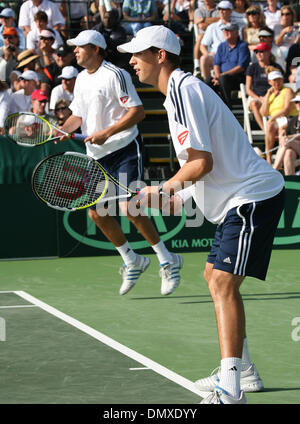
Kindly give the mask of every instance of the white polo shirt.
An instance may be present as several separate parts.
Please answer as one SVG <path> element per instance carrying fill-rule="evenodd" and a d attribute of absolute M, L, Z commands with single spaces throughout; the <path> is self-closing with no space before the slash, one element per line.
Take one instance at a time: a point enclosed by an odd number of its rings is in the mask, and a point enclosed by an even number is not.
<path fill-rule="evenodd" d="M 284 180 L 281 174 L 273 169 L 268 163 L 254 152 L 243 129 L 232 113 L 213 90 L 198 79 L 176 68 L 172 73 L 169 79 L 166 99 L 164 105 L 167 111 L 171 136 L 175 150 L 181 166 L 187 161 L 187 148 L 210 152 L 213 159 L 213 170 L 203 177 L 204 187 L 204 200 L 201 192 L 193 184 L 193 196 L 199 208 L 207 219 L 214 223 L 221 223 L 230 209 L 245 203 L 271 198 L 280 192 L 284 185 Z"/>
<path fill-rule="evenodd" d="M 55 109 L 55 105 L 58 100 L 66 100 L 70 103 L 71 103 L 74 97 L 74 94 L 72 93 L 67 92 L 63 87 L 62 84 L 61 84 L 54 87 L 51 92 L 50 101 L 50 107 L 49 105 L 50 110 L 54 110 Z"/>
<path fill-rule="evenodd" d="M 59 6 L 51 1 L 43 0 L 39 6 L 35 6 L 31 0 L 27 0 L 21 5 L 20 9 L 18 25 L 19 28 L 23 28 L 25 26 L 30 26 L 32 29 L 36 27 L 34 20 L 34 15 L 40 10 L 45 11 L 48 17 L 48 26 L 52 28 L 56 25 L 60 24 L 61 25 L 65 25 L 65 20 L 59 9 Z"/>
<path fill-rule="evenodd" d="M 281 16 L 281 12 L 279 8 L 274 13 L 270 11 L 268 7 L 265 7 L 263 11 L 265 18 L 266 26 L 273 30 L 275 25 L 278 24 L 280 24 Z"/>
<path fill-rule="evenodd" d="M 21 112 L 28 112 L 30 111 L 32 106 L 31 99 L 31 95 L 25 95 L 24 93 L 24 89 L 21 89 L 11 94 L 11 96 L 9 108 L 9 114 L 11 114 Z"/>
<path fill-rule="evenodd" d="M 85 70 L 79 73 L 76 79 L 74 90 L 74 98 L 70 106 L 74 116 L 82 117 L 82 123 L 81 128 L 83 134 L 90 135 L 96 131 L 103 130 L 120 120 L 128 110 L 129 108 L 138 106 L 142 104 L 133 84 L 129 73 L 104 60 L 96 72 L 90 74 Z M 124 147 L 134 140 L 138 133 L 138 129 L 135 124 L 134 126 L 109 137 L 103 145 L 90 144 L 90 142 L 86 143 L 87 154 L 96 159 L 98 159 Z"/>

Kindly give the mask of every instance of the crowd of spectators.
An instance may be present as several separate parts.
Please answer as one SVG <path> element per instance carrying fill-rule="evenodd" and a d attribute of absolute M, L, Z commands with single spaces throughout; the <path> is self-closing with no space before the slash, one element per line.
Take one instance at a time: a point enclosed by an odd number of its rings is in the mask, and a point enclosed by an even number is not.
<path fill-rule="evenodd" d="M 73 90 L 77 75 L 82 69 L 77 65 L 72 48 L 66 44 L 67 39 L 74 37 L 83 29 L 93 29 L 103 33 L 107 43 L 107 60 L 130 71 L 127 56 L 119 53 L 116 47 L 130 39 L 142 28 L 158 23 L 170 26 L 183 44 L 183 34 L 192 33 L 194 37 L 193 53 L 194 75 L 209 84 L 231 109 L 232 92 L 239 89 L 240 82 L 245 83 L 249 102 L 249 108 L 253 113 L 259 127 L 266 132 L 266 147 L 270 150 L 281 131 L 281 118 L 297 114 L 295 103 L 291 102 L 300 86 L 300 43 L 300 5 L 286 0 L 279 2 L 275 0 L 257 1 L 243 0 L 134 0 L 90 0 L 76 1 L 25 0 L 0 6 L 0 133 L 3 133 L 3 124 L 7 115 L 16 112 L 38 110 L 37 102 L 41 102 L 41 111 L 50 114 L 62 124 L 70 112 L 69 106 L 73 98 Z M 275 118 L 269 113 L 272 109 L 271 100 L 283 107 L 276 111 Z M 269 78 L 267 70 L 271 68 L 277 71 L 278 80 Z M 288 96 L 284 97 L 281 91 L 288 82 Z M 263 116 L 270 117 L 268 124 L 264 124 Z M 269 153 L 266 157 L 271 164 L 272 158 Z M 283 101 L 278 102 L 277 96 Z"/>

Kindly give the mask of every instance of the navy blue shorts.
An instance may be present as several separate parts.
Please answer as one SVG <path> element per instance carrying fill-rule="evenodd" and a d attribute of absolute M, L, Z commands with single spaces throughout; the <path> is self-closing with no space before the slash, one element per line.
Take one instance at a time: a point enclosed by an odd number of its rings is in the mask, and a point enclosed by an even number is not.
<path fill-rule="evenodd" d="M 143 177 L 143 160 L 144 156 L 143 139 L 139 134 L 130 144 L 98 160 L 97 161 L 104 167 L 106 171 L 121 183 L 127 187 L 132 183 L 141 181 Z M 117 186 L 113 185 L 117 195 L 126 194 L 123 190 Z M 91 209 L 96 209 L 96 205 L 92 205 Z"/>
<path fill-rule="evenodd" d="M 280 217 L 284 206 L 285 190 L 283 189 L 279 194 L 270 199 L 244 204 L 230 210 L 228 212 L 223 223 L 217 226 L 214 240 L 211 251 L 206 262 L 213 264 L 213 268 L 218 269 L 236 275 L 254 277 L 265 281 L 270 259 L 274 238 Z"/>

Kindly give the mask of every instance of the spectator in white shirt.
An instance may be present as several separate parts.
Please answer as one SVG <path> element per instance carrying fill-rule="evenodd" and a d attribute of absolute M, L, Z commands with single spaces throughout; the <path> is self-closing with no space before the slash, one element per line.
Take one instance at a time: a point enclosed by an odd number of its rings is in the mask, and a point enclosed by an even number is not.
<path fill-rule="evenodd" d="M 264 12 L 266 23 L 266 24 L 269 28 L 273 30 L 275 25 L 280 23 L 281 16 L 280 9 L 277 4 L 277 0 L 267 0 L 268 6 L 264 8 Z"/>
<path fill-rule="evenodd" d="M 48 18 L 47 14 L 43 10 L 39 10 L 34 16 L 35 27 L 28 33 L 26 39 L 26 43 L 27 49 L 31 49 L 37 51 L 39 47 L 40 39 L 40 35 L 43 30 L 47 29 L 48 25 Z M 53 45 L 53 49 L 57 49 L 59 46 L 63 44 L 63 41 L 58 31 L 54 30 L 53 29 L 55 36 L 55 41 Z"/>
<path fill-rule="evenodd" d="M 33 92 L 38 86 L 39 80 L 37 73 L 31 70 L 27 70 L 20 75 L 19 78 L 21 80 L 21 84 L 22 88 L 16 92 L 11 95 L 11 100 L 9 110 L 9 114 L 16 113 L 23 111 L 30 111 L 31 107 L 31 96 Z"/>
<path fill-rule="evenodd" d="M 61 30 L 65 29 L 65 20 L 59 9 L 58 5 L 48 0 L 27 0 L 20 6 L 19 20 L 18 24 L 19 28 L 23 29 L 24 35 L 26 36 L 30 30 L 36 26 L 35 24 L 34 17 L 38 10 L 42 10 L 45 11 L 48 17 L 48 26 L 52 28 L 57 30 Z"/>
<path fill-rule="evenodd" d="M 3 133 L 4 122 L 6 118 L 8 115 L 10 96 L 8 92 L 8 87 L 6 83 L 2 81 L 0 81 L 0 135 L 4 134 Z"/>
<path fill-rule="evenodd" d="M 289 48 L 293 44 L 299 41 L 299 37 L 298 26 L 294 25 L 296 18 L 296 14 L 294 10 L 291 6 L 285 5 L 280 9 L 281 15 L 281 19 L 279 24 L 274 25 L 274 31 L 275 43 L 280 49 L 283 55 L 284 59 L 286 59 L 288 52 Z"/>
<path fill-rule="evenodd" d="M 64 99 L 71 103 L 74 97 L 74 89 L 76 78 L 78 74 L 78 70 L 72 66 L 67 66 L 62 69 L 62 73 L 57 77 L 62 80 L 62 84 L 57 86 L 52 89 L 50 100 L 50 110 L 55 110 L 55 106 L 58 100 Z"/>

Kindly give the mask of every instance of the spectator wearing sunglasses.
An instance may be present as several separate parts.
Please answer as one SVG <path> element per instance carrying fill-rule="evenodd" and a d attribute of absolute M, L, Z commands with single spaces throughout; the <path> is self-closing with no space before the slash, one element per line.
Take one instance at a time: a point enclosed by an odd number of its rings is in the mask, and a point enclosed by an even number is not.
<path fill-rule="evenodd" d="M 70 104 L 74 97 L 74 88 L 76 79 L 78 74 L 78 70 L 72 66 L 67 66 L 62 69 L 61 75 L 57 77 L 61 80 L 61 84 L 54 87 L 51 93 L 50 102 L 50 110 L 54 110 L 56 105 L 57 101 L 62 99 L 67 100 Z"/>
<path fill-rule="evenodd" d="M 55 61 L 54 56 L 55 50 L 53 46 L 54 46 L 55 40 L 55 32 L 51 28 L 47 28 L 47 29 L 41 31 L 40 35 L 39 36 L 40 41 L 39 42 L 38 53 L 40 54 L 40 58 L 41 66 L 44 67 L 51 65 Z"/>
<path fill-rule="evenodd" d="M 256 46 L 259 42 L 259 29 L 265 25 L 265 17 L 259 6 L 250 6 L 246 11 L 246 16 L 247 22 L 246 26 L 242 30 L 242 36 L 243 40 L 248 44 L 249 49 L 252 54 L 251 59 L 253 59 L 253 52 Z"/>
<path fill-rule="evenodd" d="M 61 126 L 63 125 L 72 113 L 72 112 L 69 107 L 70 103 L 67 100 L 63 99 L 59 99 L 55 104 L 54 112 L 56 117 L 58 121 L 58 125 Z"/>
<path fill-rule="evenodd" d="M 10 75 L 17 65 L 17 57 L 20 52 L 19 46 L 19 39 L 17 29 L 12 27 L 8 27 L 4 29 L 2 34 L 4 39 L 4 45 L 0 49 L 0 79 L 8 84 L 10 83 Z"/>
<path fill-rule="evenodd" d="M 262 104 L 263 98 L 270 87 L 266 71 L 268 66 L 272 66 L 277 69 L 283 74 L 282 68 L 275 62 L 275 58 L 271 53 L 271 49 L 270 45 L 264 42 L 261 42 L 255 47 L 254 52 L 256 55 L 256 61 L 248 66 L 246 73 L 246 91 L 248 96 L 248 104 L 249 108 L 253 113 L 254 117 L 260 128 L 264 131 L 263 117 L 260 111 Z"/>
<path fill-rule="evenodd" d="M 31 104 L 32 106 L 30 111 L 34 113 L 45 118 L 46 120 L 54 125 L 58 125 L 58 119 L 54 115 L 47 113 L 48 107 L 49 98 L 45 90 L 39 89 L 37 89 L 32 93 L 31 98 Z"/>
<path fill-rule="evenodd" d="M 271 52 L 275 59 L 276 63 L 280 65 L 283 70 L 285 71 L 286 67 L 286 62 L 280 49 L 274 42 L 274 31 L 267 26 L 262 26 L 264 27 L 261 27 L 258 34 L 260 44 L 262 42 L 263 42 L 267 43 L 271 48 Z"/>
<path fill-rule="evenodd" d="M 297 42 L 299 40 L 299 36 L 298 27 L 294 25 L 295 18 L 296 18 L 295 12 L 291 6 L 283 6 L 280 11 L 281 13 L 281 17 L 280 24 L 276 24 L 274 27 L 275 44 L 279 47 L 282 53 L 284 58 L 286 59 L 290 46 Z"/>
<path fill-rule="evenodd" d="M 22 30 L 17 27 L 15 23 L 15 12 L 10 8 L 4 8 L 0 13 L 0 24 L 1 22 L 0 31 L 0 45 L 1 47 L 4 43 L 3 34 L 4 29 L 10 27 L 12 27 L 16 29 L 18 33 L 19 40 L 19 44 L 18 46 L 20 50 L 22 50 L 26 48 L 26 41 L 24 36 Z"/>

